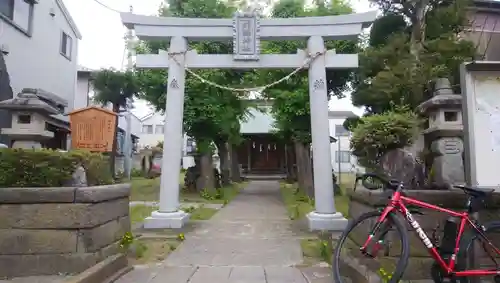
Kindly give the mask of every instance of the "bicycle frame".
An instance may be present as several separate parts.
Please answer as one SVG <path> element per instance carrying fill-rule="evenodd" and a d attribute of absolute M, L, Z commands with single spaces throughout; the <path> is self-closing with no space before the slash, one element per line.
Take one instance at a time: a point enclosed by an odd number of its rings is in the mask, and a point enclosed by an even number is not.
<path fill-rule="evenodd" d="M 467 224 L 473 227 L 481 237 L 484 240 L 493 248 L 497 255 L 500 255 L 500 250 L 491 243 L 484 234 L 481 227 L 478 227 L 470 218 L 468 212 L 458 212 L 447 209 L 411 198 L 402 195 L 401 191 L 395 191 L 388 206 L 384 209 L 375 226 L 370 236 L 361 248 L 361 251 L 366 251 L 371 239 L 375 234 L 374 232 L 379 228 L 390 212 L 396 211 L 404 215 L 408 223 L 414 230 L 428 250 L 430 254 L 439 265 L 450 275 L 458 277 L 500 275 L 500 270 L 477 270 L 455 271 L 456 258 L 459 251 L 460 241 Z M 419 223 L 415 220 L 406 205 L 411 205 L 436 211 L 442 212 L 455 217 L 460 218 L 460 221 L 453 254 L 447 264 L 426 233 L 421 227 Z"/>

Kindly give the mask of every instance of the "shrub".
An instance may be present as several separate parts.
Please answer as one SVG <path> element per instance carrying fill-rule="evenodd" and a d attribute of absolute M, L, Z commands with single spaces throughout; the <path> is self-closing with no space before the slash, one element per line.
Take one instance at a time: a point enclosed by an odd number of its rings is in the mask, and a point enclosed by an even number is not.
<path fill-rule="evenodd" d="M 412 144 L 415 140 L 422 121 L 417 114 L 406 109 L 398 109 L 400 110 L 389 111 L 381 114 L 377 114 L 363 117 L 354 129 L 350 144 L 351 149 L 354 155 L 358 157 L 360 164 L 368 168 L 372 168 L 376 166 L 380 157 L 390 150 L 398 148 L 403 148 Z"/>
<path fill-rule="evenodd" d="M 113 179 L 112 175 L 110 171 L 109 160 L 109 156 L 106 156 L 99 153 L 93 153 L 88 151 L 82 150 L 73 150 L 68 153 L 74 158 L 77 159 L 79 163 L 83 166 L 87 174 L 87 182 L 89 186 L 102 185 L 109 184 L 113 183 Z"/>
<path fill-rule="evenodd" d="M 11 149 L 0 149 L 0 187 L 54 187 L 61 186 L 71 179 L 72 174 L 78 165 L 78 160 L 67 153 L 49 150 L 33 150 Z"/>
<path fill-rule="evenodd" d="M 132 168 L 131 171 L 131 177 L 142 177 L 144 176 L 144 172 L 142 170 L 134 168 Z"/>
<path fill-rule="evenodd" d="M 109 184 L 113 182 L 110 174 L 107 158 L 100 154 L 81 151 L 62 152 L 45 149 L 34 150 L 12 149 L 0 149 L 0 187 L 59 187 L 64 185 L 71 180 L 73 172 L 81 164 L 85 169 L 87 173 L 87 179 L 88 185 L 98 185 Z"/>

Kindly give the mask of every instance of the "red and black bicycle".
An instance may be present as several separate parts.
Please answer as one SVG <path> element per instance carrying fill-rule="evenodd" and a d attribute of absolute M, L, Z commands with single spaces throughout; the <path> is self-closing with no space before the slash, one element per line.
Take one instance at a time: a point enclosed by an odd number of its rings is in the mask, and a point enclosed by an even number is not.
<path fill-rule="evenodd" d="M 345 255 L 352 255 L 358 263 L 362 262 L 364 266 L 371 266 L 371 261 L 380 258 L 392 258 L 393 271 L 389 272 L 380 267 L 384 282 L 395 283 L 400 281 L 408 264 L 410 252 L 408 229 L 404 222 L 404 218 L 409 226 L 415 230 L 416 234 L 435 261 L 430 271 L 434 282 L 452 282 L 469 283 L 472 277 L 486 277 L 496 283 L 500 282 L 500 267 L 497 260 L 500 260 L 500 249 L 495 246 L 492 239 L 498 239 L 500 235 L 500 221 L 482 224 L 473 216 L 484 207 L 485 201 L 494 190 L 463 186 L 454 186 L 463 190 L 467 197 L 466 210 L 461 212 L 454 211 L 414 199 L 406 196 L 403 184 L 395 180 L 387 180 L 375 174 L 365 174 L 358 179 L 367 180 L 377 180 L 381 182 L 384 190 L 393 191 L 387 206 L 379 211 L 370 212 L 363 214 L 356 219 L 352 219 L 338 241 L 334 252 L 332 264 L 333 272 L 336 283 L 354 282 L 351 275 L 342 275 L 341 271 L 345 271 Z M 434 237 L 429 237 L 416 220 L 412 214 L 419 214 L 426 217 L 414 206 L 448 214 L 450 217 L 445 223 L 440 241 Z M 485 268 L 477 268 L 477 259 L 480 252 L 482 264 L 485 257 L 489 262 Z M 361 227 L 361 232 L 355 233 L 354 229 Z M 471 247 L 482 247 L 482 251 L 478 251 Z M 393 244 L 396 239 L 400 239 L 400 244 Z"/>

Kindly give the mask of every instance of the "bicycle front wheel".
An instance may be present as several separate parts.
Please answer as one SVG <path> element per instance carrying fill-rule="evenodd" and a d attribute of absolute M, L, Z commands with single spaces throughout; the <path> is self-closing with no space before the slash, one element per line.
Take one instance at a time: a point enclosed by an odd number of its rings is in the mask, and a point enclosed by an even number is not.
<path fill-rule="evenodd" d="M 403 221 L 395 213 L 390 213 L 384 222 L 375 229 L 377 221 L 382 213 L 377 211 L 374 211 L 363 214 L 356 219 L 351 220 L 339 239 L 334 252 L 332 262 L 333 275 L 336 283 L 345 283 L 366 281 L 368 277 L 378 277 L 384 282 L 391 283 L 395 283 L 399 282 L 403 275 L 408 263 L 409 253 L 409 243 L 407 229 Z M 369 240 L 364 251 L 360 249 Z"/>

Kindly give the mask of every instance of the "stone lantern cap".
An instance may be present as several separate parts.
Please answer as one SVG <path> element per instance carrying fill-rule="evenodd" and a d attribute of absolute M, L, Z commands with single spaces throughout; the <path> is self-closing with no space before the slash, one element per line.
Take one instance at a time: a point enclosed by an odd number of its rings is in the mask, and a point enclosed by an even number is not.
<path fill-rule="evenodd" d="M 434 95 L 432 98 L 420 104 L 417 108 L 417 110 L 424 114 L 428 113 L 437 109 L 461 108 L 462 102 L 462 96 L 459 94 L 454 94 L 450 84 L 449 80 L 445 78 L 441 78 L 436 81 Z"/>
<path fill-rule="evenodd" d="M 59 114 L 60 110 L 55 107 L 50 105 L 44 101 L 40 99 L 37 95 L 33 93 L 21 92 L 15 97 L 11 99 L 0 101 L 0 109 L 4 109 L 12 111 L 29 111 L 52 115 L 53 114 Z"/>

